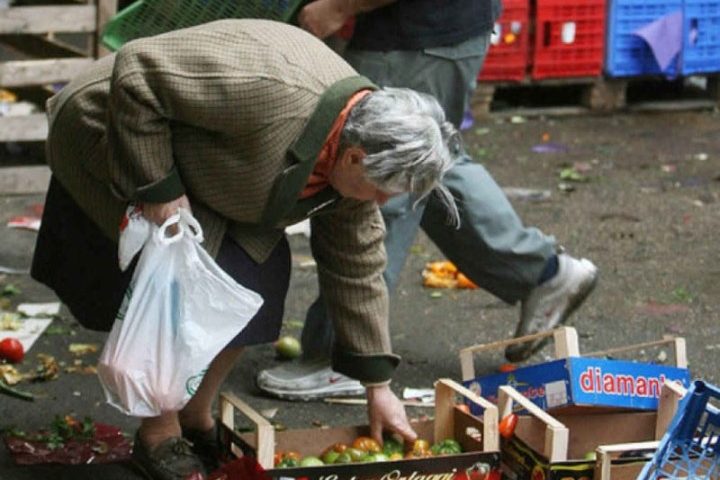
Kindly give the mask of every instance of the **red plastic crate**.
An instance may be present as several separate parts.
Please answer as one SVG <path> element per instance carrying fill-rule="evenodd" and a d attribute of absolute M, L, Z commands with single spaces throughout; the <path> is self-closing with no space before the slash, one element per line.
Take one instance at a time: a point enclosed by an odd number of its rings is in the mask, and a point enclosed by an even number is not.
<path fill-rule="evenodd" d="M 530 7 L 529 0 L 504 0 L 503 5 L 503 11 L 495 26 L 491 44 L 483 66 L 478 76 L 479 81 L 520 81 L 524 79 L 527 73 L 529 58 Z"/>
<path fill-rule="evenodd" d="M 605 39 L 606 11 L 605 0 L 537 0 L 536 14 L 531 73 L 533 79 L 598 76 L 602 73 Z"/>

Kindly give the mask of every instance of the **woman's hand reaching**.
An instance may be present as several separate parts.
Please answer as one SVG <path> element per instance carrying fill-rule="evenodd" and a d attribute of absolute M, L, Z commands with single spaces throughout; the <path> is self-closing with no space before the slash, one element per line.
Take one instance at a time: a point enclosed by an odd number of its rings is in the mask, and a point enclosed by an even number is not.
<path fill-rule="evenodd" d="M 417 438 L 417 434 L 410 425 L 407 418 L 404 407 L 401 402 L 393 392 L 388 385 L 373 387 L 367 387 L 368 413 L 371 437 L 382 444 L 382 434 L 383 430 L 388 430 L 401 436 L 406 443 L 413 443 Z"/>

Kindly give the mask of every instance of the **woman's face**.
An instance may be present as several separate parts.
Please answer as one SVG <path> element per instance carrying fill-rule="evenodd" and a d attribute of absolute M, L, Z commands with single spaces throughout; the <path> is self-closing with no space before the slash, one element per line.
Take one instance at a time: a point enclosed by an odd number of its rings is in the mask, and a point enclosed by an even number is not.
<path fill-rule="evenodd" d="M 365 201 L 369 201 L 373 200 L 380 205 L 385 204 L 395 194 L 382 191 L 366 178 L 362 160 L 365 154 L 362 150 L 354 147 L 348 147 L 340 156 L 329 176 L 329 184 L 344 197 Z"/>

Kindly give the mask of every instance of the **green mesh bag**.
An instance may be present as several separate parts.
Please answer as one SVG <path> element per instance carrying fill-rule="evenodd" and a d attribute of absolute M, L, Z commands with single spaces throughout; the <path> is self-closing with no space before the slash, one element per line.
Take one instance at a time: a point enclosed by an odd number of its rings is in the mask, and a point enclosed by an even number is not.
<path fill-rule="evenodd" d="M 295 23 L 297 12 L 309 0 L 138 0 L 114 16 L 106 25 L 102 33 L 102 43 L 112 51 L 119 49 L 124 43 L 137 38 L 151 36 L 170 31 L 226 18 L 260 18 Z"/>

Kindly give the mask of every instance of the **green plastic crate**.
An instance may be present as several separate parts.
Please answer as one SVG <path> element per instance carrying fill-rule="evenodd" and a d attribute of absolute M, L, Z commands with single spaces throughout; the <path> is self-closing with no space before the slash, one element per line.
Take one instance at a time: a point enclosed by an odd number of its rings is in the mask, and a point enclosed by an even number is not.
<path fill-rule="evenodd" d="M 299 10 L 309 0 L 138 0 L 114 16 L 103 29 L 102 43 L 113 52 L 118 49 L 125 43 L 136 38 L 147 37 L 220 19 L 235 18 L 261 18 L 294 23 Z"/>

